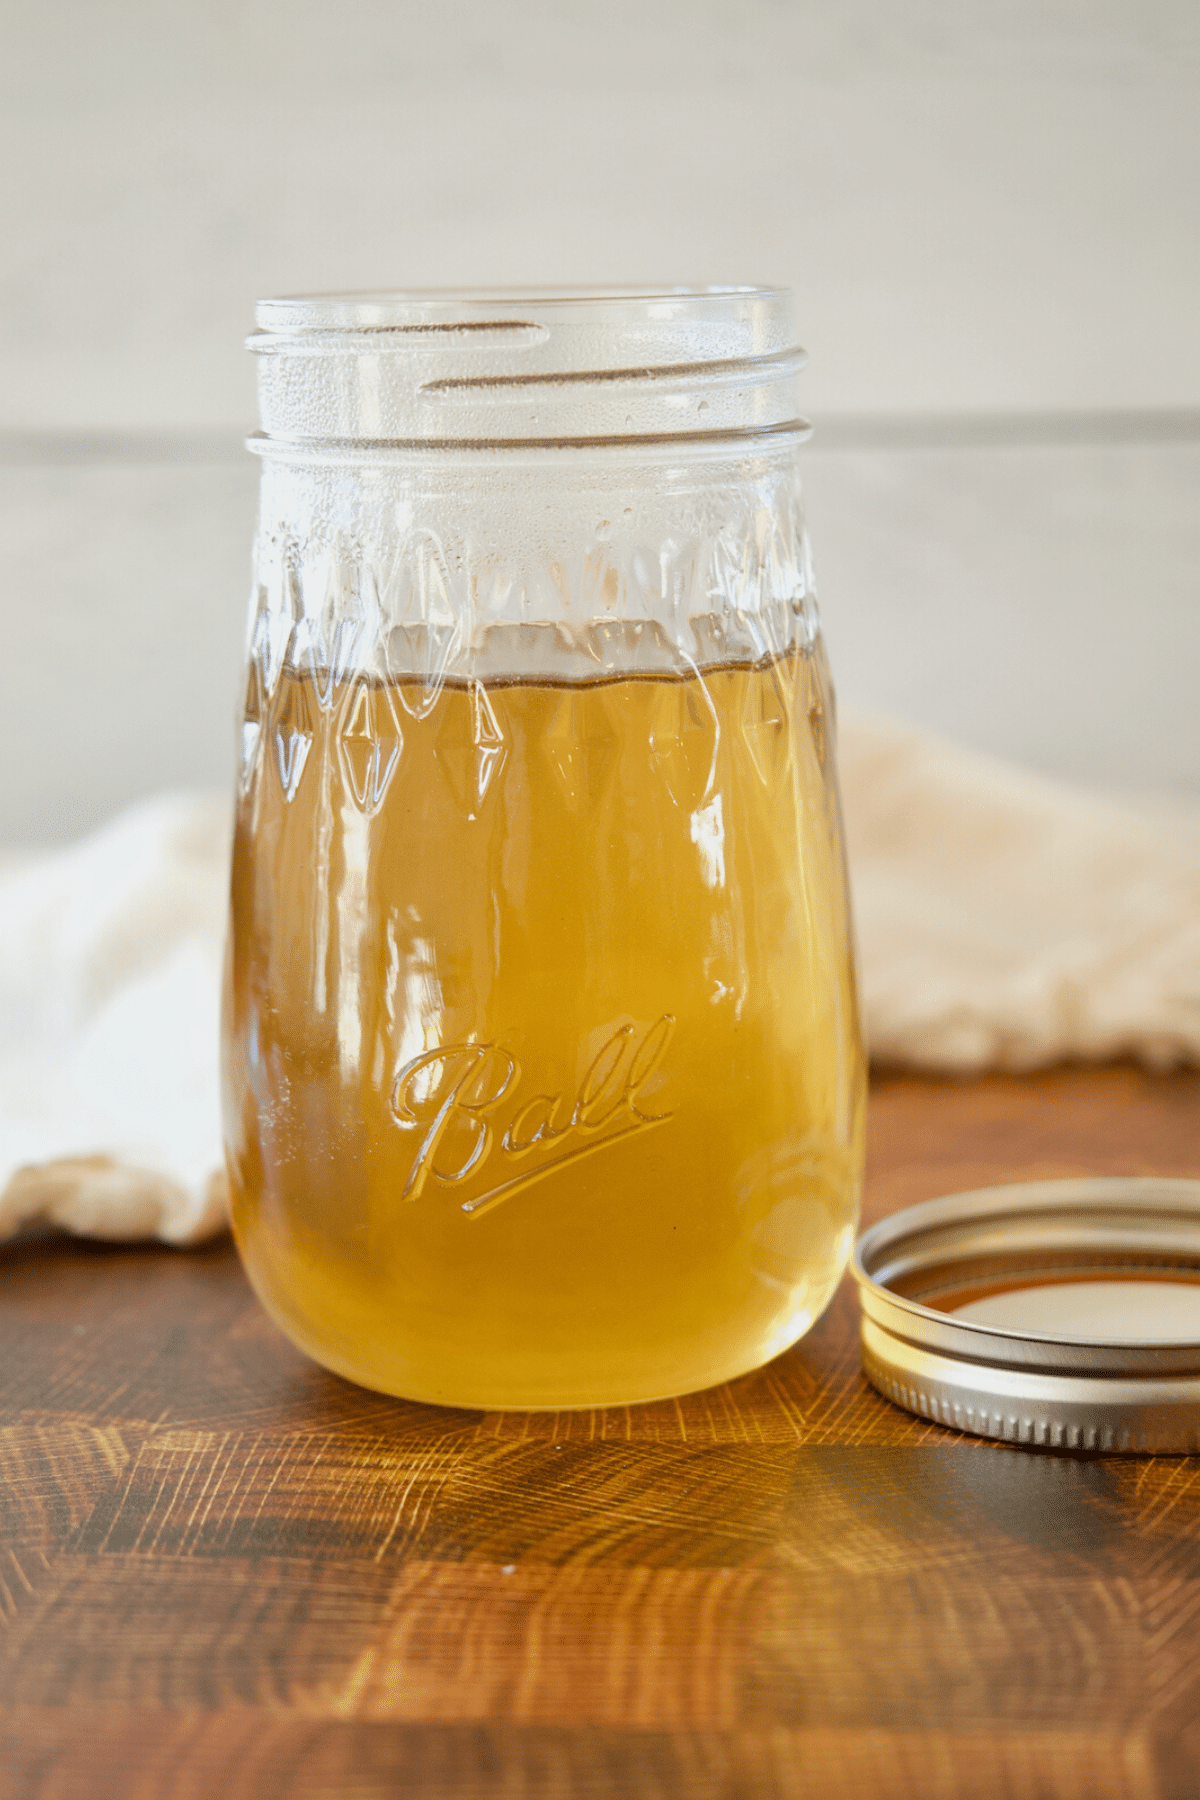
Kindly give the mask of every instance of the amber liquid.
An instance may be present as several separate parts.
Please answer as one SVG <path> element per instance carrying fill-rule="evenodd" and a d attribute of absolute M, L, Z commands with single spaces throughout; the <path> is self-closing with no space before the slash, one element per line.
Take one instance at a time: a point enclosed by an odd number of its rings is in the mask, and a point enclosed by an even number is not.
<path fill-rule="evenodd" d="M 266 722 L 237 819 L 224 1029 L 226 1127 L 235 1234 L 257 1291 L 279 1324 L 316 1360 L 364 1385 L 421 1400 L 481 1407 L 570 1407 L 631 1402 L 698 1389 L 760 1365 L 800 1337 L 832 1296 L 853 1242 L 862 1156 L 862 1068 L 841 847 L 825 757 L 825 696 L 815 659 L 800 655 L 683 678 L 625 678 L 580 685 L 445 685 L 434 699 L 415 683 L 320 685 L 285 674 Z"/>

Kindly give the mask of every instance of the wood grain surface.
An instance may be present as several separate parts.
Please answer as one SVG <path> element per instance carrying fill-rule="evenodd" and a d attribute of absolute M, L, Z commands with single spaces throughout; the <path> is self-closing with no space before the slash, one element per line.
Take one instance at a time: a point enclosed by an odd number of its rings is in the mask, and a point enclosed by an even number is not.
<path fill-rule="evenodd" d="M 813 1333 L 762 1372 L 721 1389 L 654 1406 L 560 1415 L 477 1414 L 402 1403 L 356 1389 L 303 1360 L 258 1310 L 227 1240 L 200 1251 L 112 1248 L 43 1236 L 0 1248 L 0 1794 L 7 1800 L 379 1800 L 394 1795 L 477 1800 L 711 1800 L 868 1795 L 901 1800 L 1194 1800 L 1200 1793 L 1200 1461 L 1056 1455 L 988 1444 L 934 1427 L 886 1404 L 858 1374 L 855 1298 L 847 1283 Z M 1108 1068 L 957 1084 L 884 1077 L 873 1090 L 867 1220 L 917 1199 L 998 1180 L 1087 1173 L 1200 1174 L 1200 1077 Z"/>

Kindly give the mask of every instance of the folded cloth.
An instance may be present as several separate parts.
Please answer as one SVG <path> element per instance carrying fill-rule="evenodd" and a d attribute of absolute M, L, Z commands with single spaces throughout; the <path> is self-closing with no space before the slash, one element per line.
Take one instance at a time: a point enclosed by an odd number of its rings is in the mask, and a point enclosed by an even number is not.
<path fill-rule="evenodd" d="M 1136 1058 L 1155 1069 L 1200 1062 L 1200 814 L 1115 802 L 888 721 L 853 718 L 843 723 L 839 759 L 861 961 L 863 1015 L 873 1061 L 939 1071 L 1026 1070 L 1068 1059 Z"/>
<path fill-rule="evenodd" d="M 840 766 L 861 950 L 864 1014 L 873 1057 L 936 1070 L 1024 1069 L 1066 1058 L 1129 1055 L 1157 1067 L 1200 1061 L 1200 822 L 1114 804 L 887 722 L 850 718 L 841 730 Z M 223 1228 L 227 1194 L 220 1166 L 217 1065 L 218 989 L 228 885 L 229 807 L 208 796 L 166 796 L 135 806 L 75 847 L 31 857 L 0 878 L 0 1238 L 40 1220 L 96 1237 L 194 1243 Z"/>
<path fill-rule="evenodd" d="M 227 1212 L 221 1160 L 217 1067 L 219 975 L 228 888 L 229 809 L 227 803 L 203 796 L 166 796 L 135 806 L 76 846 L 26 859 L 0 881 L 0 1239 L 39 1219 L 95 1237 L 194 1243 L 225 1227 Z"/>

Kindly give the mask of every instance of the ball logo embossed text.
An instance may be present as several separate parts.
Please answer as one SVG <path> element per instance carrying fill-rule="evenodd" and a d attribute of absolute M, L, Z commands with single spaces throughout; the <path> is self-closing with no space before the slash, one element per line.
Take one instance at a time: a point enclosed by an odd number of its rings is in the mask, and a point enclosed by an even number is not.
<path fill-rule="evenodd" d="M 463 1212 L 476 1217 L 558 1168 L 627 1137 L 653 1128 L 671 1118 L 670 1111 L 651 1111 L 642 1092 L 662 1064 L 676 1023 L 672 1014 L 664 1014 L 641 1033 L 633 1023 L 617 1028 L 597 1051 L 573 1096 L 565 1090 L 520 1099 L 521 1065 L 499 1042 L 465 1042 L 429 1049 L 407 1062 L 395 1078 L 390 1101 L 392 1116 L 401 1129 L 423 1131 L 402 1196 L 415 1202 L 430 1178 L 446 1186 L 461 1183 L 493 1161 L 498 1181 L 462 1205 Z"/>

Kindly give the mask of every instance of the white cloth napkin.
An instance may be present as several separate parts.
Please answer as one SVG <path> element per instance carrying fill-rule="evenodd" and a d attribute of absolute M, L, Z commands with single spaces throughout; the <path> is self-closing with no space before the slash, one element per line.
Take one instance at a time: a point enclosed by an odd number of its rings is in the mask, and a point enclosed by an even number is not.
<path fill-rule="evenodd" d="M 849 856 L 861 953 L 863 1013 L 873 1060 L 939 1071 L 1026 1070 L 1067 1059 L 1135 1058 L 1155 1069 L 1200 1062 L 1200 813 L 1108 800 L 890 722 L 858 718 L 845 723 L 839 752 Z"/>
<path fill-rule="evenodd" d="M 1026 1069 L 1065 1058 L 1132 1056 L 1157 1067 L 1200 1062 L 1200 821 L 1117 805 L 887 722 L 851 719 L 842 724 L 840 761 L 861 954 L 864 1014 L 873 1057 L 934 1070 Z M 227 1213 L 220 1157 L 216 1052 L 219 978 L 226 905 L 229 811 L 223 799 L 168 795 L 134 807 L 73 848 L 34 856 L 0 875 L 0 1239 L 38 1219 L 97 1237 L 194 1243 L 222 1228 Z"/>
<path fill-rule="evenodd" d="M 223 1228 L 227 1214 L 221 1163 L 217 1068 L 219 976 L 227 898 L 229 807 L 224 801 L 194 796 L 164 796 L 131 808 L 76 846 L 27 859 L 0 879 L 0 1239 L 39 1218 L 94 1237 L 195 1242 Z"/>

